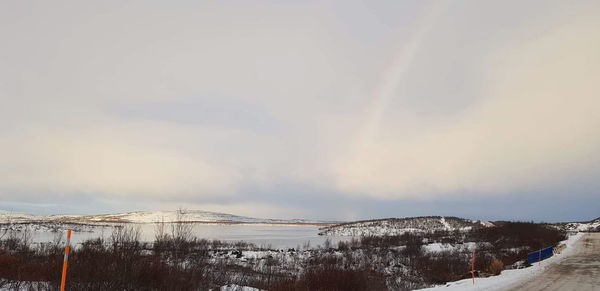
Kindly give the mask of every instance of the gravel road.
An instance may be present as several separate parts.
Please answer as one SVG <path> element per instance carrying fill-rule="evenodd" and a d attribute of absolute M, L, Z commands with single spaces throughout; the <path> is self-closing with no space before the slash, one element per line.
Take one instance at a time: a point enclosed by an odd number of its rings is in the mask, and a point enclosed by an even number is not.
<path fill-rule="evenodd" d="M 572 290 L 584 291 L 589 290 L 600 291 L 600 233 L 587 233 L 574 244 L 574 253 L 555 263 L 549 266 L 540 274 L 528 281 L 516 283 L 506 290 Z"/>

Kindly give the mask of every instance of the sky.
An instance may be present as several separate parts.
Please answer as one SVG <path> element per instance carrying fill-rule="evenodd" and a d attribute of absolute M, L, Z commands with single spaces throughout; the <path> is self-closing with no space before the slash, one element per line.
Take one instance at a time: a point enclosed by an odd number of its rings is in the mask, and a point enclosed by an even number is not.
<path fill-rule="evenodd" d="M 4 1 L 0 2 L 0 209 L 24 212 L 90 214 L 145 210 L 201 209 L 258 217 L 344 220 L 425 215 L 445 215 L 494 220 L 559 221 L 589 220 L 600 216 L 600 2 L 594 1 L 219 1 Z"/>

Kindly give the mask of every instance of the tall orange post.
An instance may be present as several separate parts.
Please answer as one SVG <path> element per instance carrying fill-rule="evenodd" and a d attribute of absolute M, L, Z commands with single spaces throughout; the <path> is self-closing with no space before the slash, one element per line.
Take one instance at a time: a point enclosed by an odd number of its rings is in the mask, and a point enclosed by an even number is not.
<path fill-rule="evenodd" d="M 539 262 L 538 260 L 540 267 L 541 265 L 541 248 L 539 251 Z"/>
<path fill-rule="evenodd" d="M 472 280 L 474 286 L 474 265 L 475 253 L 475 249 L 473 249 L 472 256 Z"/>
<path fill-rule="evenodd" d="M 63 267 L 62 270 L 61 286 L 60 290 L 63 291 L 65 290 L 66 273 L 68 262 L 68 257 L 70 245 L 70 243 L 71 229 L 67 229 L 67 240 L 64 253 Z"/>

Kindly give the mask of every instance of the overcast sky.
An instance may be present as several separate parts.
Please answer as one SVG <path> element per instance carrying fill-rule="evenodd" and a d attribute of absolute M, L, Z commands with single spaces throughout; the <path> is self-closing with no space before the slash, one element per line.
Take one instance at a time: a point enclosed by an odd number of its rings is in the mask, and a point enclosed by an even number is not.
<path fill-rule="evenodd" d="M 169 210 L 181 207 L 260 217 L 335 219 L 352 219 L 422 215 L 452 215 L 472 218 L 550 221 L 595 219 L 600 213 L 600 1 L 428 1 L 345 1 L 29 1 L 1 1 L 0 9 L 0 209 L 41 213 L 74 213 L 89 214 L 152 209 Z"/>

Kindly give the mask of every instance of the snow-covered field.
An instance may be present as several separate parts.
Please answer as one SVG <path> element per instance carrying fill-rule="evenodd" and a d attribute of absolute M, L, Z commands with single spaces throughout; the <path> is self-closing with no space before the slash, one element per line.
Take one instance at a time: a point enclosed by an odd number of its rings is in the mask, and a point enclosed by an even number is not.
<path fill-rule="evenodd" d="M 529 267 L 520 269 L 505 270 L 500 274 L 501 275 L 483 278 L 475 278 L 475 281 L 474 285 L 472 279 L 466 279 L 449 283 L 431 288 L 419 289 L 423 291 L 442 291 L 465 290 L 503 290 L 508 286 L 521 281 L 527 280 L 542 273 L 548 266 L 555 263 L 570 254 L 573 250 L 573 246 L 578 239 L 580 239 L 583 233 L 578 233 L 570 236 L 567 240 L 563 241 L 568 247 L 560 253 L 543 261 L 539 264 L 536 263 Z"/>
<path fill-rule="evenodd" d="M 245 286 L 241 286 L 234 284 L 229 284 L 231 285 L 227 285 L 221 286 L 220 291 L 259 291 L 261 290 L 256 288 Z"/>

